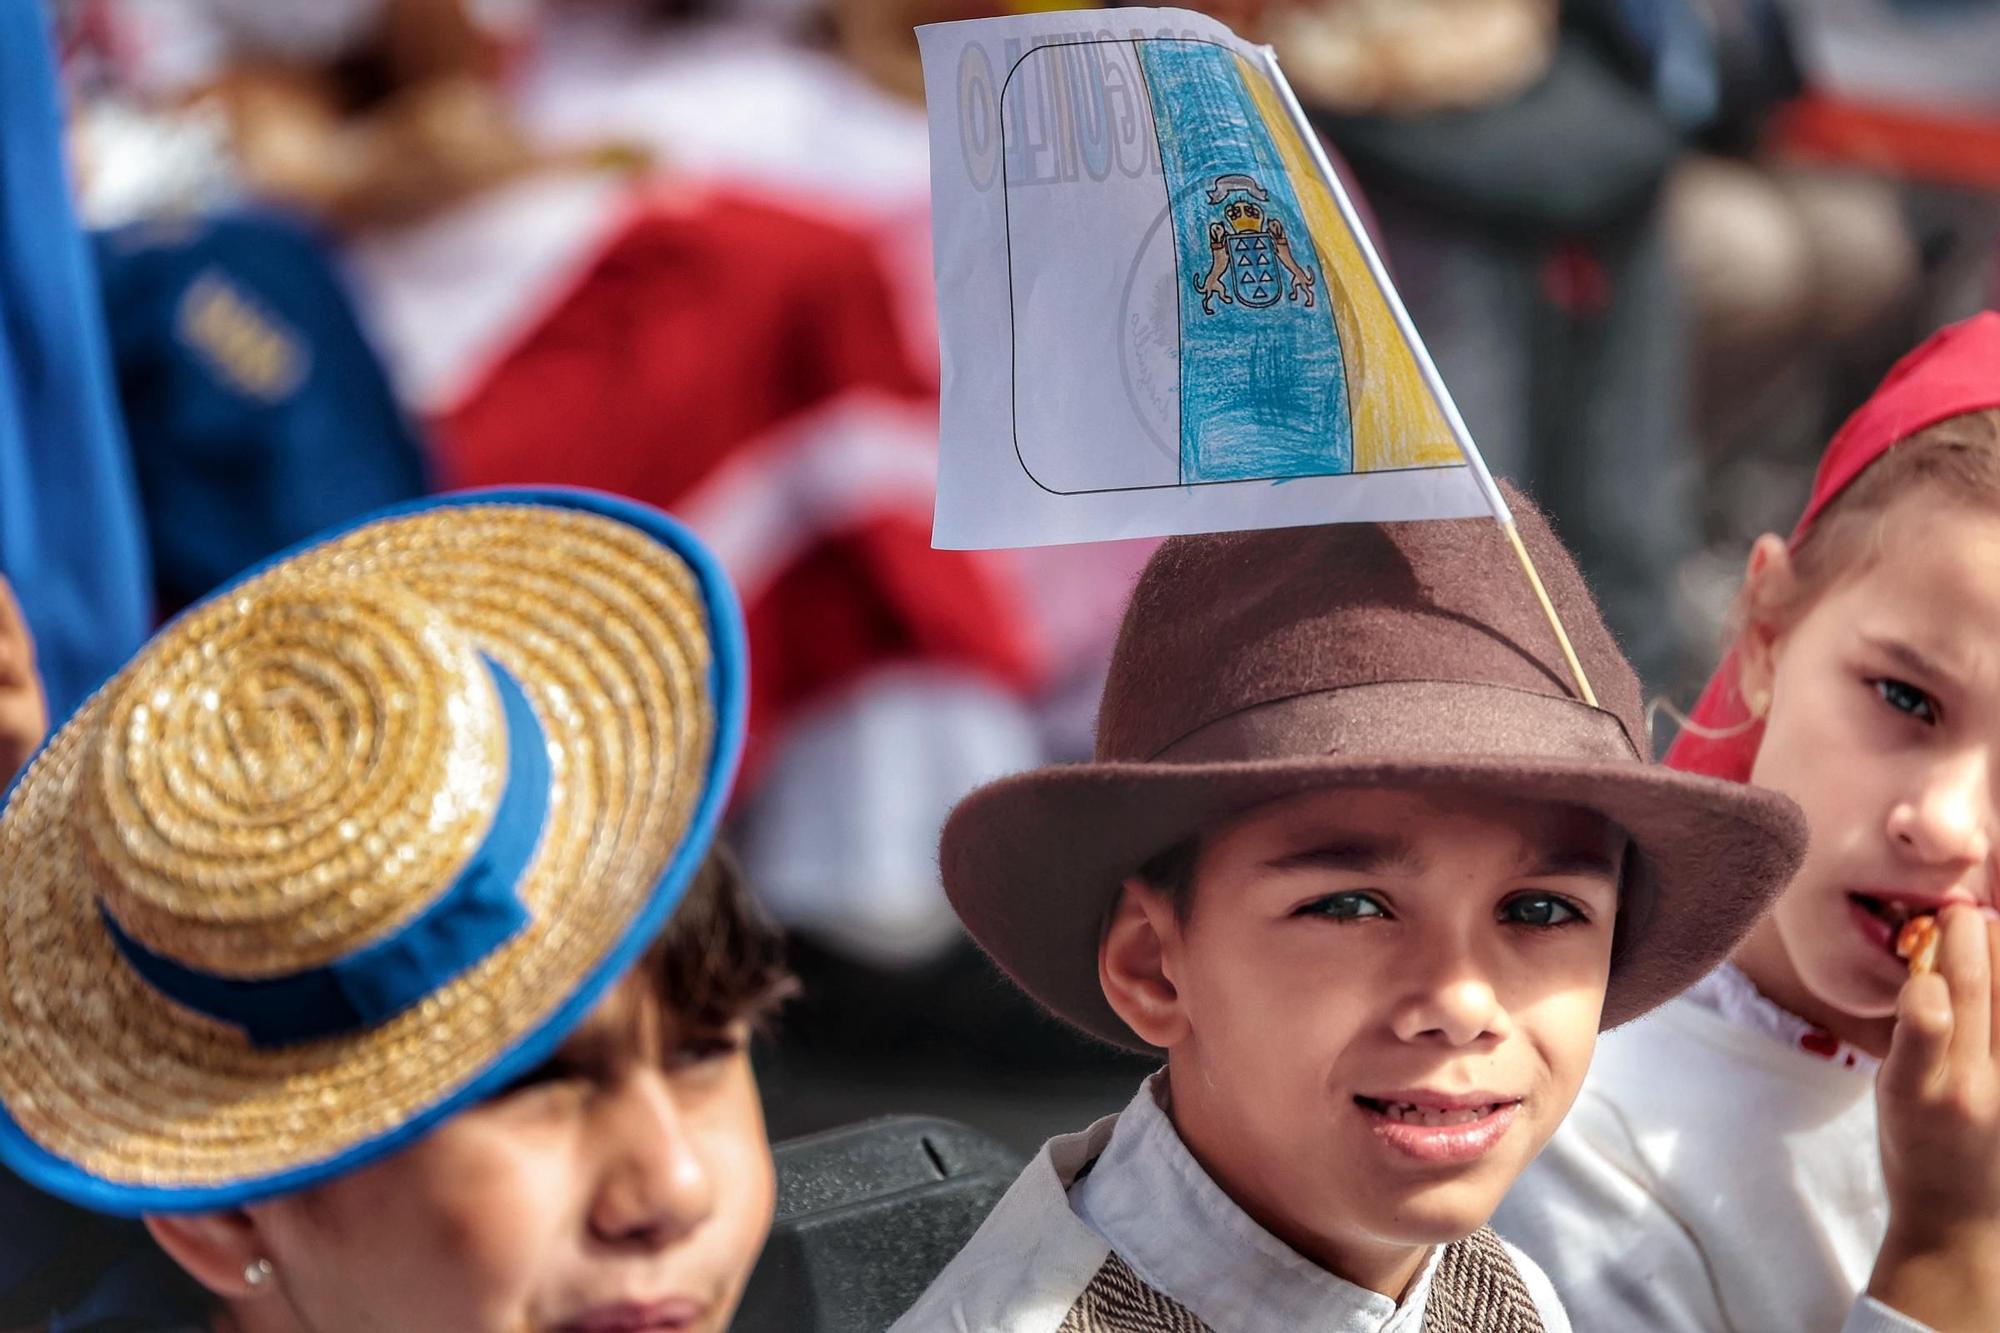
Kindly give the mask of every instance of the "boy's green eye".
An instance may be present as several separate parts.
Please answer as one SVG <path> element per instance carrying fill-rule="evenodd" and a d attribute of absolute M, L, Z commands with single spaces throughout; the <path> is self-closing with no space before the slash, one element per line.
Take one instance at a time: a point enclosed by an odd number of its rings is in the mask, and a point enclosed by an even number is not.
<path fill-rule="evenodd" d="M 1881 678 L 1873 682 L 1878 693 L 1889 706 L 1926 723 L 1934 723 L 1937 719 L 1935 706 L 1929 695 L 1922 690 L 1904 681 L 1892 678 Z"/>
<path fill-rule="evenodd" d="M 1567 900 L 1557 895 L 1548 893 L 1528 893 L 1509 899 L 1501 908 L 1502 919 L 1510 923 L 1534 927 L 1553 927 L 1584 920 L 1583 914 Z"/>
<path fill-rule="evenodd" d="M 1326 896 L 1307 904 L 1299 910 L 1300 914 L 1307 914 L 1336 919 L 1357 919 L 1371 917 L 1386 917 L 1387 913 L 1382 904 L 1372 894 L 1360 891 L 1349 891 Z"/>

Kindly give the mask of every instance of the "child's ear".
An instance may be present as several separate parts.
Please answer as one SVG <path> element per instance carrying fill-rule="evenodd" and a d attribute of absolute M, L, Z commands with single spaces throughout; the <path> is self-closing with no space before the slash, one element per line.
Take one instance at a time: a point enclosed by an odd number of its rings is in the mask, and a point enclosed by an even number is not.
<path fill-rule="evenodd" d="M 1761 719 L 1769 708 L 1778 644 L 1784 628 L 1780 612 L 1792 602 L 1796 578 L 1788 545 L 1781 537 L 1766 533 L 1753 545 L 1745 572 L 1743 625 L 1739 636 L 1738 669 L 1740 695 L 1752 716 Z"/>
<path fill-rule="evenodd" d="M 142 1219 L 151 1236 L 168 1257 L 214 1295 L 226 1299 L 241 1299 L 257 1294 L 261 1286 L 248 1274 L 269 1257 L 263 1252 L 256 1227 L 247 1213 L 239 1209 L 190 1214 L 149 1215 Z"/>
<path fill-rule="evenodd" d="M 1100 940 L 1099 961 L 1100 983 L 1109 1005 L 1142 1040 L 1155 1047 L 1169 1048 L 1185 1037 L 1189 1025 L 1167 965 L 1169 942 L 1179 938 L 1179 922 L 1174 905 L 1166 895 L 1136 879 L 1127 879 Z"/>

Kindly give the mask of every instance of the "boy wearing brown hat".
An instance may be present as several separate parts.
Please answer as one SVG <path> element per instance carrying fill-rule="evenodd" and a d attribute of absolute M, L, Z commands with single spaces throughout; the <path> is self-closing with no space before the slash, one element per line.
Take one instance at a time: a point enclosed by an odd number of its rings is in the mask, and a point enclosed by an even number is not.
<path fill-rule="evenodd" d="M 1727 953 L 1794 869 L 1805 839 L 1796 811 L 1782 798 L 1651 766 L 1637 680 L 1609 636 L 1569 555 L 1526 503 L 1514 498 L 1519 526 L 1601 703 L 1584 704 L 1497 524 L 1479 520 L 1290 529 L 1169 540 L 1145 570 L 1128 609 L 1100 712 L 1096 762 L 1006 778 L 966 798 L 945 827 L 941 856 L 949 897 L 975 937 L 1028 993 L 1086 1032 L 1166 1058 L 1123 1113 L 1049 1143 L 896 1333 L 1292 1333 L 1296 1331 L 1567 1330 L 1568 1322 L 1542 1273 L 1484 1227 L 1501 1196 L 1553 1132 L 1579 1089 L 1598 1030 L 1630 1020 L 1687 986 Z"/>

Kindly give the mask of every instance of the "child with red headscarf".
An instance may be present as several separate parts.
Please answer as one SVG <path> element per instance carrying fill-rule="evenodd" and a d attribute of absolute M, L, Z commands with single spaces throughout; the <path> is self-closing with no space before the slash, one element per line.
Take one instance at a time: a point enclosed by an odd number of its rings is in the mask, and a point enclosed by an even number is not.
<path fill-rule="evenodd" d="M 2000 313 L 1988 312 L 1939 333 L 1903 360 L 1832 440 L 1793 538 L 1761 537 L 1750 555 L 1735 642 L 1668 758 L 1669 765 L 1778 790 L 1805 808 L 1813 840 L 1801 873 L 1728 964 L 1648 1018 L 1604 1039 L 1573 1114 L 1503 1207 L 1495 1224 L 1548 1270 L 1579 1328 L 1681 1330 L 2000 1330 L 2000 915 L 2000 495 Z M 1903 924 L 1935 916 L 1943 938 L 1935 973 L 1914 975 L 1894 947 Z"/>

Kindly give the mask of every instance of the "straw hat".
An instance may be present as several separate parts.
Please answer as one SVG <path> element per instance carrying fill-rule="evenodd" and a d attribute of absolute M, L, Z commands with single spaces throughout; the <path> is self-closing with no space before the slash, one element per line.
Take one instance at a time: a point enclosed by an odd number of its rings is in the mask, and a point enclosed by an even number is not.
<path fill-rule="evenodd" d="M 1509 491 L 1519 527 L 1602 706 L 1580 701 L 1555 641 L 1497 524 L 1488 519 L 1290 529 L 1169 539 L 1142 573 L 1125 618 L 1099 712 L 1096 760 L 1000 779 L 962 800 L 946 823 L 940 853 L 946 892 L 973 936 L 1020 985 L 1060 1017 L 1111 1043 L 1145 1049 L 1105 1001 L 1097 974 L 1098 936 L 1124 879 L 1155 853 L 1262 803 L 1332 785 L 1463 788 L 1598 810 L 1630 835 L 1603 1026 L 1626 1022 L 1683 989 L 1726 956 L 1793 873 L 1805 848 L 1805 825 L 1795 806 L 1776 794 L 1652 765 L 1638 682 L 1604 625 L 1569 554 L 1528 502 Z"/>
<path fill-rule="evenodd" d="M 706 850 L 741 748 L 744 657 L 740 612 L 718 565 L 682 527 L 650 509 L 583 491 L 471 492 L 389 511 L 282 556 L 174 620 L 60 728 L 7 796 L 0 833 L 0 1161 L 42 1188 L 102 1212 L 139 1213 L 229 1206 L 303 1187 L 390 1151 L 544 1059 L 658 932 Z"/>

